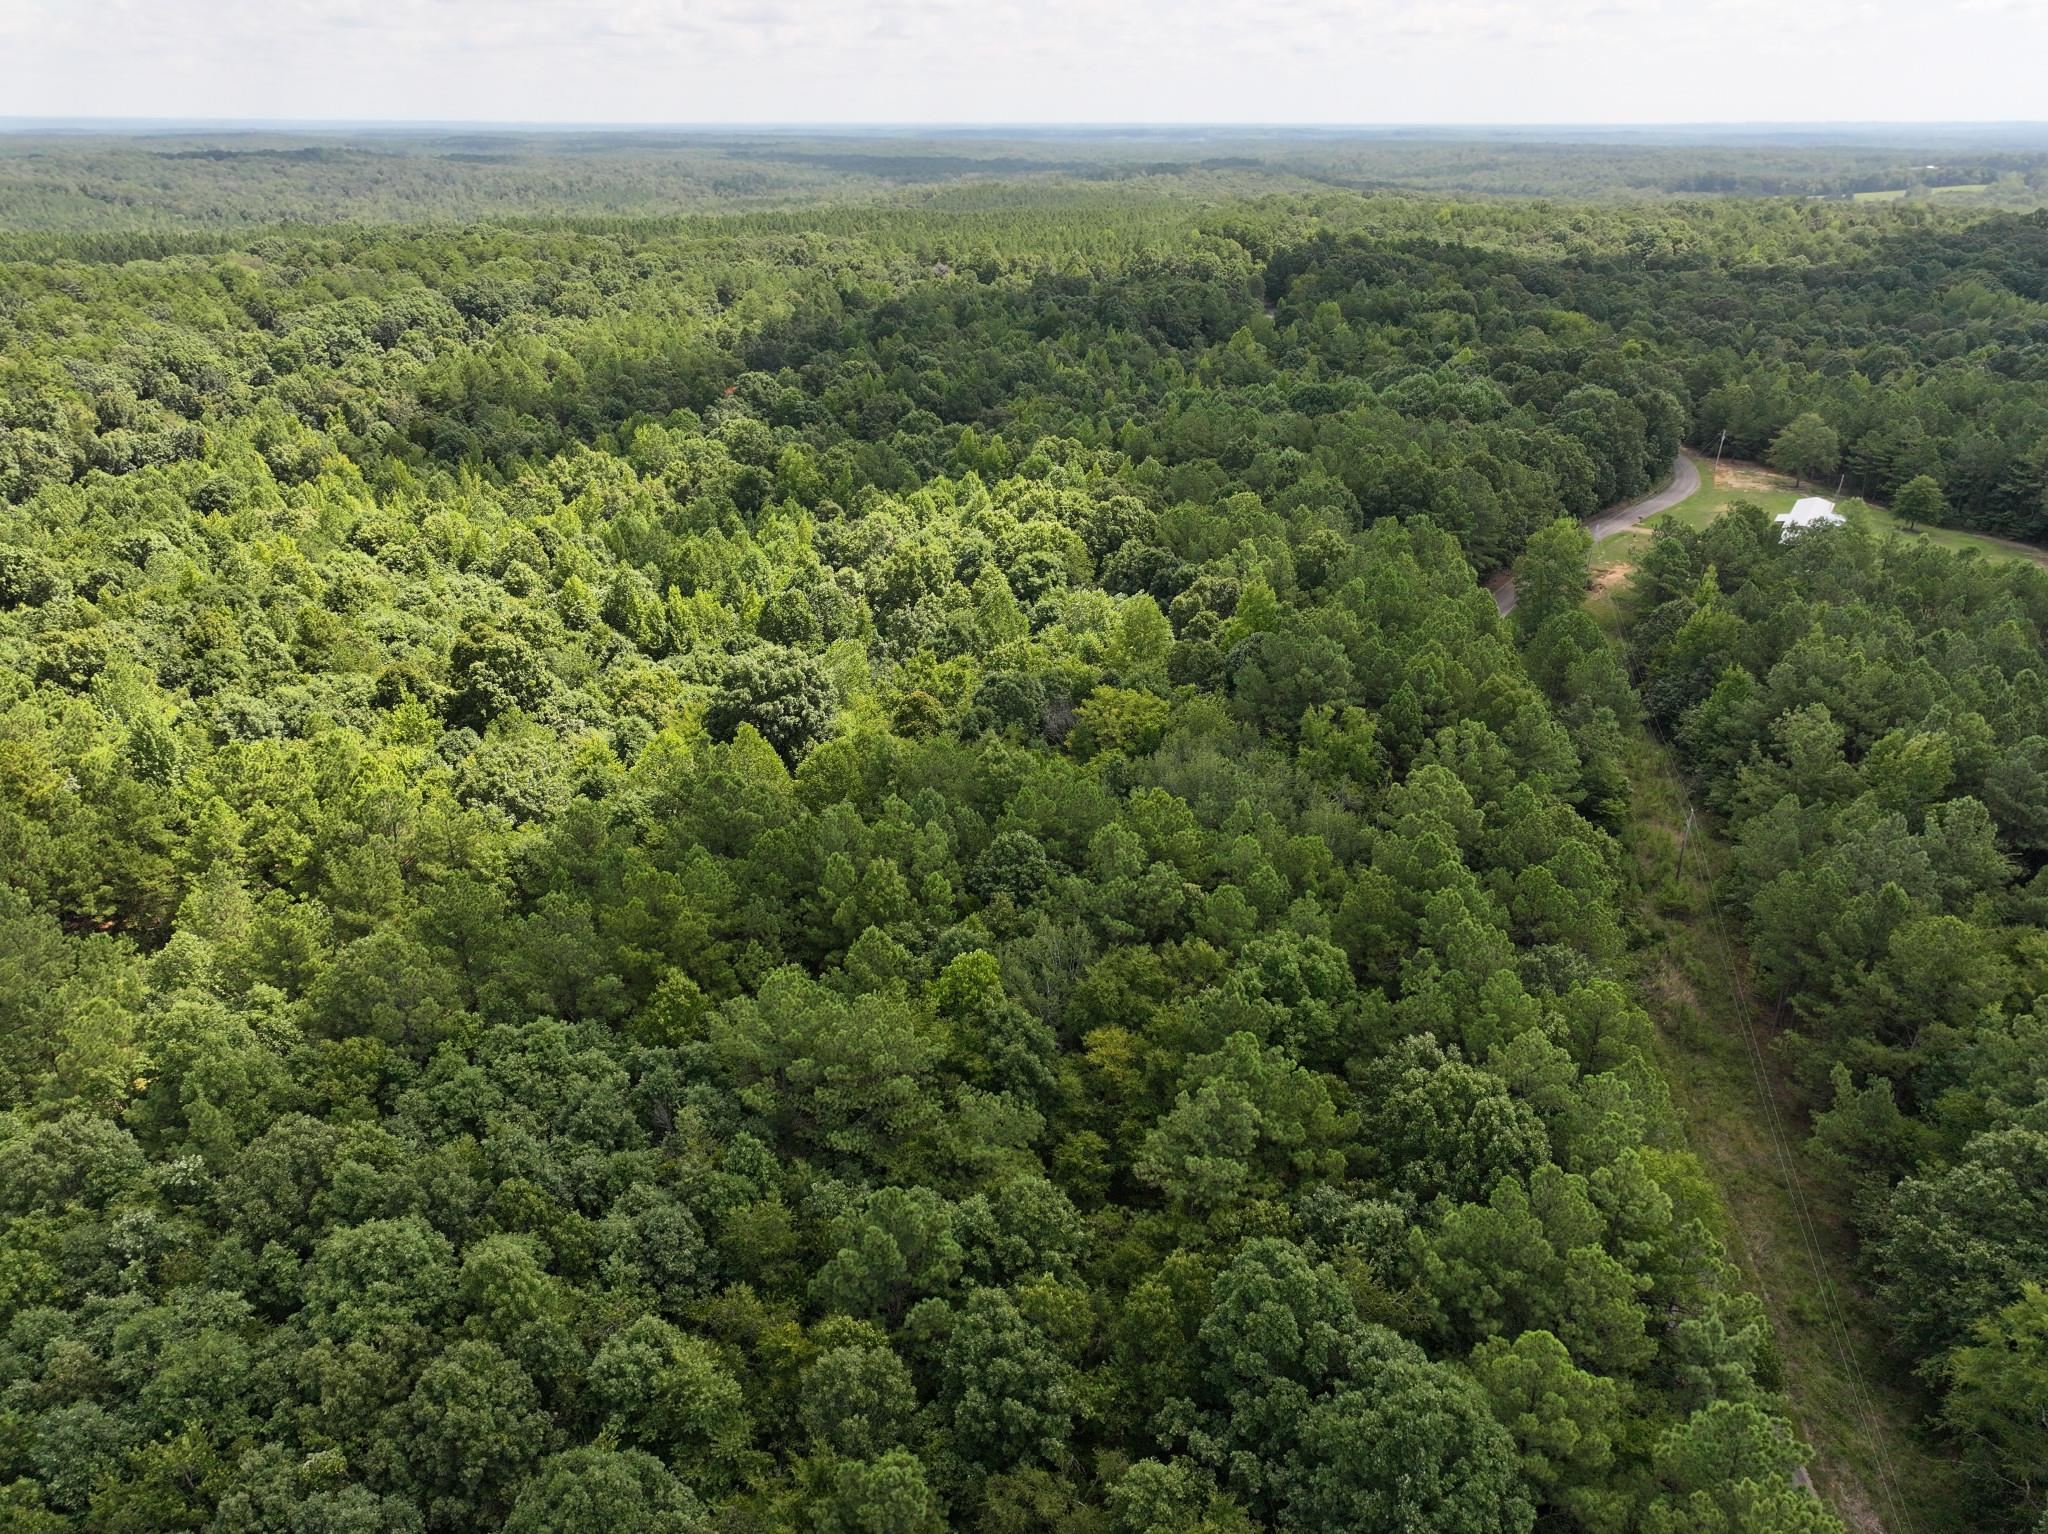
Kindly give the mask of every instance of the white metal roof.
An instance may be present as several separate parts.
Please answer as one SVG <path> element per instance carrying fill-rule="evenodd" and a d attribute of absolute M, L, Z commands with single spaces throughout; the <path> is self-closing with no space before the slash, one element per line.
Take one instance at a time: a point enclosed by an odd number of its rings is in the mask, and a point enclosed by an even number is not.
<path fill-rule="evenodd" d="M 1834 502 L 1822 497 L 1812 496 L 1798 499 L 1790 510 L 1780 514 L 1773 520 L 1782 527 L 1781 538 L 1788 537 L 1802 529 L 1813 526 L 1839 524 L 1845 520 L 1834 508 Z"/>

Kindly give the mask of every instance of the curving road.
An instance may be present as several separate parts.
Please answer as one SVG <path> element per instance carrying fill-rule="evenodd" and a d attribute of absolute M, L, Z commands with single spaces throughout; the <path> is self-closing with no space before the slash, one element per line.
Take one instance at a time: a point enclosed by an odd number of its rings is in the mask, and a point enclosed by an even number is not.
<path fill-rule="evenodd" d="M 1700 479 L 1697 468 L 1689 457 L 1681 452 L 1674 461 L 1671 478 L 1664 488 L 1643 499 L 1601 511 L 1583 523 L 1594 543 L 1635 524 L 1647 517 L 1680 504 L 1700 488 Z M 1515 609 L 1516 595 L 1512 573 L 1505 573 L 1490 583 L 1500 613 L 1504 615 Z"/>

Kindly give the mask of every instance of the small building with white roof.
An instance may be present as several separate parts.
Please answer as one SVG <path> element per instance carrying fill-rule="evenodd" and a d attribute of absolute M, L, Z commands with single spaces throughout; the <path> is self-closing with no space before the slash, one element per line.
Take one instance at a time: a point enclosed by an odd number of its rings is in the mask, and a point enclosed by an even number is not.
<path fill-rule="evenodd" d="M 1812 527 L 1844 524 L 1845 518 L 1835 510 L 1832 500 L 1816 496 L 1798 498 L 1790 510 L 1777 516 L 1774 520 L 1781 528 L 1780 541 L 1787 540 Z"/>

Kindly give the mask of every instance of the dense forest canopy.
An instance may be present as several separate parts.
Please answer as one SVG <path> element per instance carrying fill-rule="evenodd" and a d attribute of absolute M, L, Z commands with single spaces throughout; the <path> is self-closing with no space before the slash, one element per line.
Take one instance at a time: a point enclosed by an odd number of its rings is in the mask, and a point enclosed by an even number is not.
<path fill-rule="evenodd" d="M 1329 188 L 1632 202 L 1712 196 L 1908 199 L 1925 206 L 2035 208 L 2048 201 L 2048 128 L 1905 125 L 1847 130 L 1791 126 L 1742 130 L 1214 128 L 843 130 L 398 128 L 226 130 L 171 124 L 149 131 L 28 123 L 0 136 L 0 230 L 233 228 L 287 221 L 437 222 L 520 216 L 647 216 L 756 207 L 906 201 L 961 184 L 1082 181 L 1210 199 Z"/>
<path fill-rule="evenodd" d="M 2042 1126 L 2001 1063 L 2027 1057 L 2047 579 L 1842 539 L 1779 549 L 1747 513 L 1660 543 L 1623 655 L 1576 604 L 1587 578 L 1578 518 L 1654 487 L 1684 440 L 1798 452 L 1878 496 L 1924 474 L 1957 520 L 2023 533 L 2048 523 L 2048 214 L 1969 214 L 1910 202 L 1453 203 L 1325 188 L 1246 196 L 1227 167 L 1106 188 L 1059 166 L 880 201 L 688 216 L 232 229 L 418 195 L 462 215 L 491 207 L 502 187 L 452 160 L 477 207 L 298 153 L 167 160 L 136 215 L 71 217 L 39 191 L 0 239 L 0 1489 L 10 1528 L 309 1531 L 1826 1531 L 1756 1298 L 1731 1267 L 1719 1201 L 1683 1132 L 1634 982 L 1625 743 L 1645 705 L 1698 755 L 1744 843 L 1737 894 L 1827 914 L 1788 879 L 1834 880 L 1865 912 L 1852 933 L 1766 950 L 1759 969 L 1799 994 L 1802 1071 L 1840 1105 L 1821 1123 L 1881 1224 L 1871 1244 L 1915 1357 L 1946 1379 L 1960 1432 L 2005 1426 L 2019 1457 L 1991 1455 L 1969 1519 L 2036 1516 L 2042 1467 L 2024 1461 L 2047 1261 L 2012 1189 L 2040 1198 Z M 2007 1199 L 1993 1256 L 1949 1260 L 1936 1228 Z M 1511 623 L 1474 577 L 1520 561 Z"/>
<path fill-rule="evenodd" d="M 315 431 L 373 476 L 386 464 L 473 461 L 497 468 L 679 406 L 702 413 L 752 373 L 794 402 L 764 421 L 782 443 L 858 459 L 864 479 L 898 490 L 945 467 L 961 427 L 1028 443 L 1039 432 L 1126 451 L 1148 472 L 1251 474 L 1251 488 L 1338 496 L 1364 519 L 1428 505 L 1484 568 L 1509 556 L 1536 522 L 1624 496 L 1662 468 L 1680 436 L 1747 457 L 1769 455 L 1790 426 L 1817 418 L 1798 469 L 1884 501 L 1921 474 L 1935 478 L 1957 523 L 2025 539 L 2048 530 L 2048 213 L 1967 217 L 1914 206 L 1735 201 L 1643 209 L 1463 203 L 1333 193 L 1214 203 L 1161 194 L 986 185 L 938 193 L 913 212 L 831 209 L 695 219 L 474 227 L 422 236 L 341 226 L 311 234 L 23 236 L 0 269 L 0 491 L 19 502 L 44 483 L 194 457 L 223 422 L 268 417 L 265 440 Z M 1414 470 L 1368 469 L 1360 445 L 1397 415 Z M 1315 462 L 1309 486 L 1291 469 L 1296 452 Z"/>

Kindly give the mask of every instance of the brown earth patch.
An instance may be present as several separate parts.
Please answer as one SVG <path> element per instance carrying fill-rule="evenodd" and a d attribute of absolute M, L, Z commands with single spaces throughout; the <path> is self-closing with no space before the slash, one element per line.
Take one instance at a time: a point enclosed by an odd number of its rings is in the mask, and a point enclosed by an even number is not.
<path fill-rule="evenodd" d="M 1887 1526 L 1873 1505 L 1866 1490 L 1847 1472 L 1835 1473 L 1824 1467 L 1821 1473 L 1826 1480 L 1828 1495 L 1825 1499 L 1849 1527 L 1861 1534 L 1887 1534 Z"/>
<path fill-rule="evenodd" d="M 1593 576 L 1592 591 L 1596 594 L 1605 593 L 1626 580 L 1633 570 L 1633 565 L 1626 562 L 1618 562 L 1597 571 Z"/>
<path fill-rule="evenodd" d="M 1725 461 L 1713 471 L 1713 486 L 1718 489 L 1771 491 L 1789 491 L 1797 488 L 1791 478 L 1760 464 L 1743 461 Z"/>

